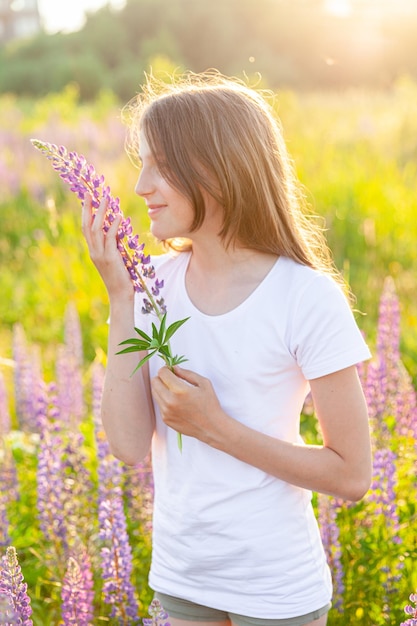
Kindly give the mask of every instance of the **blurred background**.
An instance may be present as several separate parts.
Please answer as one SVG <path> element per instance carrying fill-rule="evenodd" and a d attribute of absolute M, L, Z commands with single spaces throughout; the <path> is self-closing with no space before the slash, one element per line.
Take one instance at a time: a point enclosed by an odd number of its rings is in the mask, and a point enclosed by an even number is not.
<path fill-rule="evenodd" d="M 122 99 L 130 98 L 137 89 L 145 70 L 156 56 L 167 58 L 176 66 L 196 71 L 214 67 L 225 73 L 250 76 L 259 72 L 270 88 L 321 89 L 340 89 L 363 86 L 381 89 L 391 88 L 397 79 L 405 74 L 414 77 L 417 71 L 417 0 L 115 0 L 108 2 L 101 0 L 0 0 L 1 90 L 23 95 L 41 95 L 61 89 L 71 80 L 77 81 L 82 98 L 94 98 L 102 87 L 111 88 Z"/>

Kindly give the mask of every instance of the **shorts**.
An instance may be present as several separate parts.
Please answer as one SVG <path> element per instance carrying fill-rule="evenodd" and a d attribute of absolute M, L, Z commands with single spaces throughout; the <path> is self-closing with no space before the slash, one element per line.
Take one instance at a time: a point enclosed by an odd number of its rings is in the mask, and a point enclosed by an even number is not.
<path fill-rule="evenodd" d="M 310 622 L 318 619 L 329 611 L 331 607 L 330 603 L 318 610 L 296 617 L 280 619 L 272 619 L 254 618 L 211 608 L 158 592 L 155 592 L 155 598 L 159 600 L 164 609 L 171 617 L 184 620 L 193 621 L 211 621 L 215 622 L 219 621 L 230 620 L 239 626 L 303 626 Z"/>

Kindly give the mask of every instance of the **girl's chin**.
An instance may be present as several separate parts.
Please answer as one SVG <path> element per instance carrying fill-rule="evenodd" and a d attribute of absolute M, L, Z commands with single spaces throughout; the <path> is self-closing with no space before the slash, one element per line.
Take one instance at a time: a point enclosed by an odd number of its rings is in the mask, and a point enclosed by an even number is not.
<path fill-rule="evenodd" d="M 164 241 L 170 239 L 183 238 L 187 236 L 182 233 L 177 232 L 179 231 L 173 229 L 163 228 L 156 223 L 151 221 L 150 228 L 151 233 L 156 239 L 160 241 Z"/>

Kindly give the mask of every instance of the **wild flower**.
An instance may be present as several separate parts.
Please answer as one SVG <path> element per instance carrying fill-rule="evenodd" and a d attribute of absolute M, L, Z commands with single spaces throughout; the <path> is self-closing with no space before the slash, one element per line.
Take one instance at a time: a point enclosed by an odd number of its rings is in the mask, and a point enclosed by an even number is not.
<path fill-rule="evenodd" d="M 17 501 L 19 497 L 17 478 L 16 467 L 13 455 L 9 447 L 4 444 L 0 448 L 0 537 L 0 546 L 7 547 L 10 543 L 10 537 L 9 518 L 8 511 L 9 507 Z"/>
<path fill-rule="evenodd" d="M 376 505 L 375 514 L 384 516 L 388 527 L 392 530 L 392 541 L 397 544 L 402 542 L 399 536 L 399 519 L 396 494 L 395 489 L 397 481 L 396 462 L 397 458 L 395 453 L 388 448 L 384 448 L 374 451 L 373 468 L 373 480 L 368 498 L 370 502 L 374 502 Z"/>
<path fill-rule="evenodd" d="M 377 335 L 376 358 L 368 366 L 368 381 L 365 390 L 376 437 L 382 445 L 388 437 L 386 417 L 397 417 L 398 410 L 400 374 L 400 311 L 398 298 L 393 280 L 389 277 L 385 281 L 383 291 L 380 299 L 378 321 Z"/>
<path fill-rule="evenodd" d="M 69 548 L 81 537 L 87 541 L 86 533 L 90 530 L 89 518 L 91 511 L 87 505 L 91 488 L 91 482 L 84 451 L 84 438 L 82 434 L 70 428 L 63 419 L 56 387 L 52 383 L 49 388 L 49 394 L 46 418 L 41 431 L 37 473 L 38 514 L 41 529 L 50 548 L 50 556 L 57 565 L 67 553 Z"/>
<path fill-rule="evenodd" d="M 27 585 L 24 580 L 18 560 L 16 549 L 12 545 L 6 549 L 6 555 L 1 558 L 0 563 L 0 598 L 4 601 L 0 608 L 0 612 L 1 624 L 8 626 L 34 626 L 31 617 L 32 613 L 31 602 L 27 592 Z"/>
<path fill-rule="evenodd" d="M 415 605 L 408 604 L 404 607 L 404 611 L 407 615 L 411 617 L 408 619 L 404 622 L 402 622 L 400 626 L 417 626 L 417 593 L 412 593 L 409 597 L 410 602 Z"/>
<path fill-rule="evenodd" d="M 131 579 L 133 570 L 132 553 L 128 536 L 126 519 L 123 503 L 122 483 L 123 469 L 121 462 L 111 455 L 109 445 L 102 427 L 100 417 L 100 403 L 103 380 L 103 371 L 100 365 L 96 364 L 93 371 L 93 416 L 97 449 L 98 467 L 98 513 L 100 529 L 99 536 L 103 546 L 101 550 L 101 566 L 104 582 L 102 591 L 104 602 L 112 606 L 111 617 L 117 618 L 119 624 L 126 625 L 133 624 L 132 619 L 138 619 L 138 605 Z"/>
<path fill-rule="evenodd" d="M 93 579 L 89 557 L 85 549 L 81 549 L 78 555 L 73 555 L 68 558 L 66 573 L 63 579 L 61 592 L 62 604 L 62 617 L 64 626 L 89 626 L 93 617 L 93 600 L 94 596 L 93 585 Z"/>
<path fill-rule="evenodd" d="M 164 609 L 161 604 L 159 600 L 154 598 L 148 608 L 149 618 L 142 618 L 143 626 L 171 626 L 168 620 L 168 613 Z"/>
<path fill-rule="evenodd" d="M 9 432 L 11 425 L 11 421 L 9 409 L 8 404 L 8 400 L 6 388 L 3 376 L 0 371 L 0 436 L 5 434 Z"/>
<path fill-rule="evenodd" d="M 75 427 L 80 422 L 84 412 L 84 404 L 82 378 L 82 369 L 83 357 L 81 331 L 78 313 L 74 305 L 70 304 L 66 308 L 64 329 L 65 335 L 65 344 L 59 348 L 56 365 L 56 374 L 58 393 L 58 398 L 61 414 L 61 420 Z"/>
<path fill-rule="evenodd" d="M 65 513 L 63 509 L 63 492 L 62 471 L 63 441 L 59 432 L 54 432 L 53 425 L 47 424 L 41 434 L 38 457 L 37 480 L 37 508 L 40 527 L 46 540 L 50 545 L 55 547 L 56 556 L 60 555 L 62 545 L 66 545 L 66 528 Z"/>
<path fill-rule="evenodd" d="M 334 606 L 339 612 L 343 612 L 344 574 L 342 560 L 342 549 L 340 539 L 340 529 L 337 523 L 337 516 L 341 506 L 341 502 L 337 499 L 320 494 L 318 501 L 318 517 L 320 530 L 323 544 L 332 576 L 334 587 Z"/>
<path fill-rule="evenodd" d="M 159 296 L 165 282 L 157 278 L 154 267 L 150 263 L 150 256 L 144 254 L 144 243 L 139 243 L 139 235 L 134 235 L 130 219 L 123 216 L 120 206 L 120 200 L 111 196 L 110 187 L 105 185 L 104 177 L 97 174 L 93 165 L 87 163 L 86 159 L 75 152 L 70 152 L 64 147 L 32 138 L 31 143 L 50 160 L 53 168 L 70 187 L 80 200 L 84 201 L 87 194 L 91 195 L 93 208 L 97 210 L 102 199 L 106 199 L 108 206 L 103 226 L 105 233 L 118 215 L 122 217 L 117 236 L 117 245 L 136 292 L 144 293 L 142 310 L 143 314 L 154 313 L 159 321 L 159 328 L 152 322 L 152 336 L 135 327 L 135 331 L 141 337 L 128 339 L 119 344 L 127 346 L 116 354 L 122 354 L 139 351 L 148 351 L 147 355 L 141 359 L 132 374 L 156 353 L 170 369 L 186 360 L 184 356 L 171 355 L 170 339 L 188 318 L 173 323 L 167 327 L 167 310 L 163 297 Z M 180 450 L 182 446 L 181 435 L 178 433 L 178 443 Z"/>
<path fill-rule="evenodd" d="M 6 547 L 10 544 L 9 528 L 8 505 L 14 501 L 17 495 L 17 490 L 16 469 L 13 456 L 9 448 L 6 444 L 6 438 L 10 431 L 11 421 L 8 406 L 6 389 L 2 375 L 0 374 L 0 546 Z"/>
<path fill-rule="evenodd" d="M 37 425 L 34 417 L 36 414 L 36 406 L 39 387 L 42 381 L 39 352 L 27 346 L 26 337 L 23 328 L 20 324 L 16 324 L 13 329 L 13 356 L 15 363 L 15 396 L 16 414 L 18 421 L 18 426 L 23 430 L 37 430 Z"/>
<path fill-rule="evenodd" d="M 111 454 L 109 444 L 102 426 L 100 415 L 100 409 L 103 381 L 103 371 L 100 365 L 96 364 L 93 371 L 93 408 L 93 413 L 94 431 L 97 449 L 98 469 L 98 501 L 106 500 L 110 497 L 121 496 L 122 492 L 121 482 L 122 483 L 123 468 L 121 462 Z"/>
<path fill-rule="evenodd" d="M 139 532 L 148 537 L 152 530 L 152 518 L 154 495 L 154 485 L 150 454 L 143 462 L 133 466 L 123 466 L 124 482 L 123 486 L 129 518 L 135 521 L 135 529 Z"/>
<path fill-rule="evenodd" d="M 97 174 L 94 167 L 86 161 L 85 157 L 69 151 L 64 147 L 34 139 L 31 139 L 32 144 L 50 160 L 53 168 L 70 187 L 80 200 L 84 201 L 87 194 L 92 196 L 92 206 L 97 210 L 103 197 L 109 203 L 103 230 L 107 231 L 118 215 L 122 215 L 122 219 L 118 234 L 118 248 L 137 292 L 145 293 L 144 312 L 152 311 L 161 317 L 165 310 L 165 304 L 163 298 L 156 299 L 163 287 L 163 282 L 156 277 L 154 268 L 150 263 L 150 257 L 144 254 L 144 244 L 139 242 L 138 234 L 134 236 L 130 218 L 124 218 L 120 209 L 120 200 L 112 196 L 109 187 L 105 185 L 104 177 Z"/>
<path fill-rule="evenodd" d="M 131 620 L 138 620 L 138 603 L 131 577 L 133 571 L 132 554 L 127 531 L 126 519 L 124 514 L 122 496 L 116 496 L 101 501 L 99 507 L 99 520 L 100 526 L 99 537 L 104 544 L 101 550 L 101 565 L 103 582 L 103 601 L 112 606 L 110 616 L 117 619 L 119 624 L 126 626 L 136 623 Z"/>

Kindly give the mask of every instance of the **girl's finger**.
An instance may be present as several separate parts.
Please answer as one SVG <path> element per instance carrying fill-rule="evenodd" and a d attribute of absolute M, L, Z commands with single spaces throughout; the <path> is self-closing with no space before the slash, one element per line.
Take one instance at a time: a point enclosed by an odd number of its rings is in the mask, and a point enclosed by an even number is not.
<path fill-rule="evenodd" d="M 101 201 L 99 206 L 93 218 L 92 226 L 92 230 L 98 232 L 102 231 L 108 207 L 109 202 L 109 198 L 103 198 Z"/>
<path fill-rule="evenodd" d="M 112 245 L 117 246 L 117 236 L 121 221 L 122 217 L 121 215 L 117 215 L 114 220 L 109 227 L 106 233 L 104 233 L 104 237 L 105 245 L 108 245 L 110 241 Z"/>
<path fill-rule="evenodd" d="M 82 232 L 86 235 L 91 226 L 93 218 L 92 213 L 92 200 L 90 195 L 87 193 L 82 204 Z"/>

